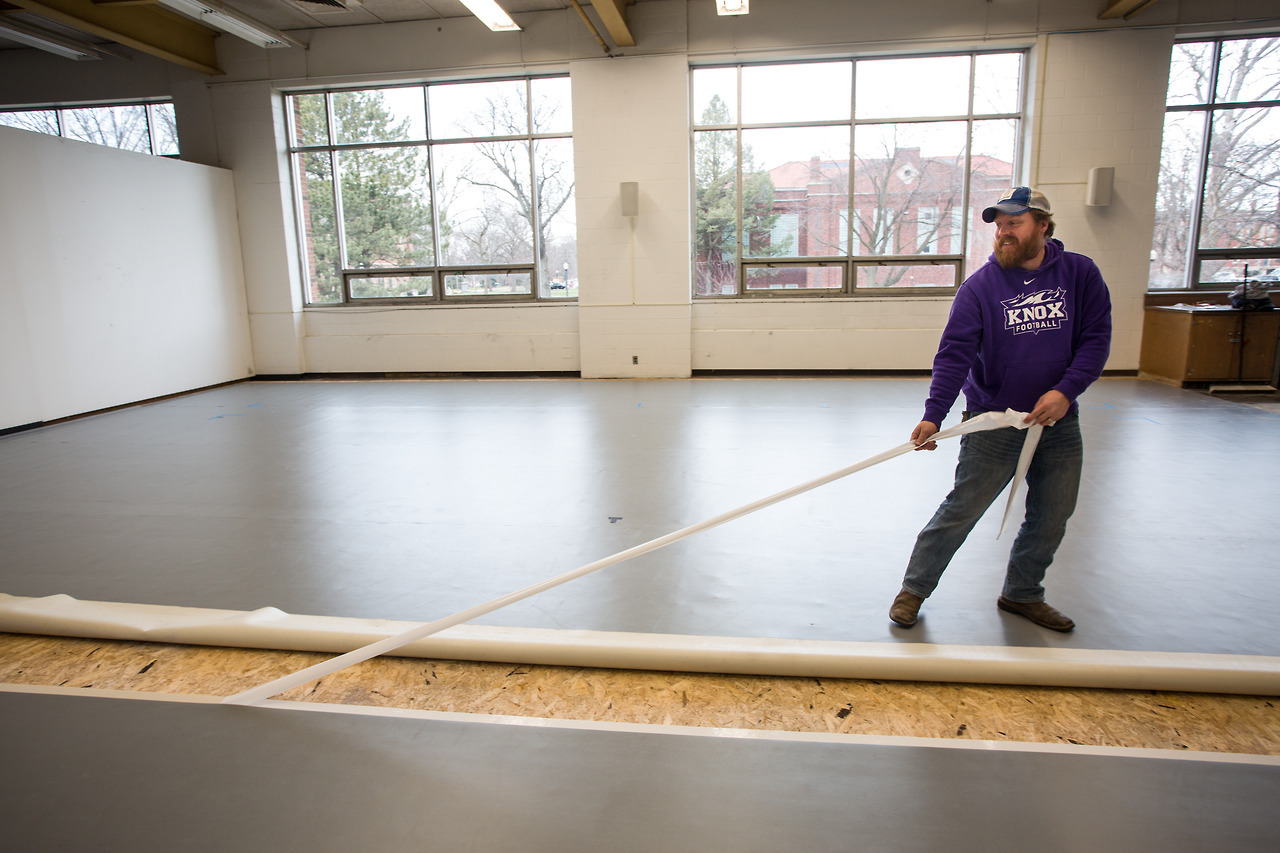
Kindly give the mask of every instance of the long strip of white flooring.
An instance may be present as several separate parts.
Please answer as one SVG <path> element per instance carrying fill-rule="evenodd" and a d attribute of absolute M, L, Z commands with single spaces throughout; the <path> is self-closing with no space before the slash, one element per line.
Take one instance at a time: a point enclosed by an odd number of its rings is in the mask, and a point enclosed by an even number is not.
<path fill-rule="evenodd" d="M 1141 689 L 1255 695 L 1280 695 L 1280 657 L 1061 648 L 846 642 L 515 628 L 463 624 L 395 649 L 395 655 L 422 658 L 640 670 L 1027 685 L 1088 688 Z M 346 653 L 413 629 L 413 623 L 287 614 L 273 608 L 244 612 L 81 601 L 62 595 L 32 600 L 0 594 L 0 632 L 213 646 Z"/>

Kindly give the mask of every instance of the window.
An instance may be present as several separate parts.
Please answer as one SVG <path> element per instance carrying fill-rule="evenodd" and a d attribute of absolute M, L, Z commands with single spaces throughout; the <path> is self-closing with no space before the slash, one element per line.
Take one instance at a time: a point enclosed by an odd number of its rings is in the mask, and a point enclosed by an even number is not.
<path fill-rule="evenodd" d="M 979 214 L 991 198 L 1012 185 L 1023 118 L 1024 52 L 974 53 L 939 56 L 697 68 L 692 71 L 695 229 L 694 293 L 696 297 L 819 296 L 949 293 L 990 254 L 990 242 Z"/>
<path fill-rule="evenodd" d="M 175 114 L 172 103 L 138 103 L 134 104 L 92 105 L 62 108 L 33 108 L 0 112 L 0 125 L 7 126 L 160 156 L 176 157 L 179 153 Z"/>
<path fill-rule="evenodd" d="M 306 299 L 310 305 L 365 305 L 388 302 L 426 304 L 572 300 L 577 296 L 576 239 L 569 78 L 542 77 L 289 94 L 286 98 L 291 124 L 291 154 L 305 265 Z"/>
<path fill-rule="evenodd" d="M 1149 279 L 1149 289 L 1233 288 L 1245 278 L 1277 282 L 1280 274 L 1280 37 L 1194 41 L 1174 44 L 1170 72 Z"/>

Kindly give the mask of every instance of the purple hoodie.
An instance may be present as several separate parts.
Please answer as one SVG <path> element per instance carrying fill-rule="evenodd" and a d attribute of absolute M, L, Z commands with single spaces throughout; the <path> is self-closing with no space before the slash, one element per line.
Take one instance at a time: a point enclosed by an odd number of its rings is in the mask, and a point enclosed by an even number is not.
<path fill-rule="evenodd" d="M 933 365 L 932 381 L 923 419 L 940 426 L 963 389 L 969 411 L 1030 411 L 1045 392 L 1058 390 L 1071 400 L 1071 411 L 1078 410 L 1077 397 L 1100 376 L 1109 354 L 1111 333 L 1111 308 L 1108 290 L 1095 263 L 1086 256 L 1065 251 L 1061 241 L 1046 239 L 1044 261 L 1037 270 L 1003 269 L 992 257 L 959 287 Z"/>

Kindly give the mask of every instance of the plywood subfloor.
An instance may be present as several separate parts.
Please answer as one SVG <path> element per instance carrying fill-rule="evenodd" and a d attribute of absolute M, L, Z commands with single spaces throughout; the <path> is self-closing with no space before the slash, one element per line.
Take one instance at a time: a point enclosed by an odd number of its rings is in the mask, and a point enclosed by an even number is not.
<path fill-rule="evenodd" d="M 1275 698 L 1136 691 L 1072 690 L 1004 686 L 759 677 L 568 668 L 382 657 L 287 692 L 279 698 L 326 703 L 577 720 L 749 729 L 1169 749 L 1280 756 L 1280 712 Z M 0 634 L 0 682 L 183 694 L 230 695 L 324 660 L 329 655 Z"/>

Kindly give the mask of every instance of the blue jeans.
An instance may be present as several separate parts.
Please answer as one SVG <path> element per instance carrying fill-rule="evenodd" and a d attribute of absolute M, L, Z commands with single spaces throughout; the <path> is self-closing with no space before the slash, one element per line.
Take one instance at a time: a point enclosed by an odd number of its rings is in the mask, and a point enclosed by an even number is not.
<path fill-rule="evenodd" d="M 1084 453 L 1077 412 L 1072 412 L 1051 427 L 1045 427 L 1027 474 L 1026 516 L 1012 547 L 1002 594 L 1014 602 L 1044 601 L 1042 581 L 1066 530 L 1066 525 L 1076 506 Z M 962 435 L 954 488 L 918 537 L 905 574 L 902 588 L 925 599 L 933 592 L 950 561 L 988 507 L 1012 479 L 1026 433 L 1013 427 Z"/>

